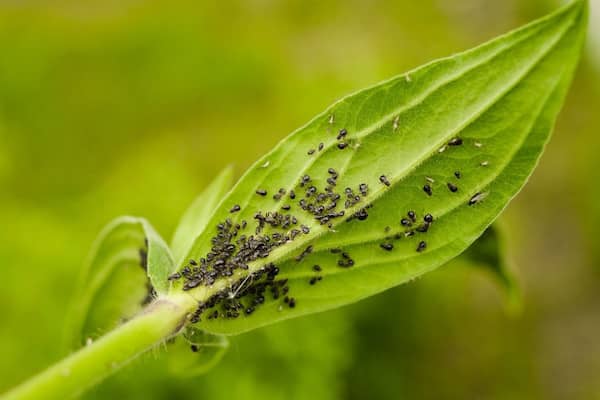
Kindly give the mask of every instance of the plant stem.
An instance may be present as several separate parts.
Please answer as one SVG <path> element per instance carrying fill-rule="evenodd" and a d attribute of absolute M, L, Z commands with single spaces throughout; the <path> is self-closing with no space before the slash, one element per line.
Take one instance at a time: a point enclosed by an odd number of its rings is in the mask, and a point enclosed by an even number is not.
<path fill-rule="evenodd" d="M 182 326 L 186 315 L 195 304 L 189 296 L 161 298 L 152 303 L 137 316 L 99 339 L 62 360 L 0 397 L 3 400 L 44 399 L 66 399 L 81 393 L 86 389 L 102 380 L 119 369 L 131 360 L 155 346 L 178 332 Z"/>

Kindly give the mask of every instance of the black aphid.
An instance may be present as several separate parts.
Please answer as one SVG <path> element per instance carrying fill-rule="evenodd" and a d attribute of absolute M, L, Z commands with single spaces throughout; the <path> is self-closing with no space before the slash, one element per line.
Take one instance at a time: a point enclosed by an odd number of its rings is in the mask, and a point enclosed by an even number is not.
<path fill-rule="evenodd" d="M 366 196 L 368 193 L 368 185 L 365 183 L 361 183 L 359 186 L 359 191 L 360 191 L 362 196 Z"/>
<path fill-rule="evenodd" d="M 246 315 L 249 315 L 253 313 L 254 311 L 254 307 L 247 307 L 245 311 Z"/>
<path fill-rule="evenodd" d="M 322 141 L 320 144 L 319 142 L 318 149 L 319 151 L 323 150 L 324 146 L 324 144 Z"/>
<path fill-rule="evenodd" d="M 333 175 L 337 175 L 337 171 L 336 173 L 335 169 L 331 168 L 329 168 L 328 171 L 329 174 Z"/>
<path fill-rule="evenodd" d="M 313 268 L 314 271 L 318 272 L 322 271 L 322 268 L 318 265 L 314 265 Z"/>
<path fill-rule="evenodd" d="M 478 192 L 474 195 L 471 198 L 468 203 L 468 205 L 473 205 L 477 203 L 485 198 L 487 194 Z"/>
<path fill-rule="evenodd" d="M 409 219 L 405 218 L 401 219 L 400 223 L 403 227 L 404 226 L 408 227 L 412 225 L 411 221 Z"/>
<path fill-rule="evenodd" d="M 296 195 L 294 191 L 292 190 L 290 190 L 289 195 L 290 199 L 293 199 L 291 200 L 295 199 Z"/>
<path fill-rule="evenodd" d="M 338 248 L 334 248 L 330 249 L 330 251 L 332 254 L 338 254 L 342 252 L 342 249 Z"/>
<path fill-rule="evenodd" d="M 448 142 L 448 145 L 453 146 L 458 146 L 463 144 L 463 140 L 460 138 L 457 137 L 452 139 Z"/>
<path fill-rule="evenodd" d="M 291 209 L 291 206 L 287 204 L 285 205 L 284 206 L 283 204 L 282 209 L 287 211 Z"/>
<path fill-rule="evenodd" d="M 241 209 L 241 207 L 240 206 L 236 204 L 237 205 L 235 205 L 230 209 L 230 213 L 234 213 L 240 211 Z"/>
<path fill-rule="evenodd" d="M 460 179 L 461 178 L 461 174 L 460 171 L 456 171 L 455 170 L 454 175 L 457 179 Z"/>
<path fill-rule="evenodd" d="M 430 224 L 431 223 L 425 222 L 415 229 L 419 232 L 422 233 L 423 233 L 427 232 L 429 228 Z"/>
<path fill-rule="evenodd" d="M 303 187 L 308 183 L 312 180 L 311 179 L 309 175 L 304 175 L 301 179 L 300 186 Z"/>
<path fill-rule="evenodd" d="M 338 260 L 338 266 L 346 268 L 352 267 L 354 265 L 354 261 L 347 252 L 342 252 L 341 257 L 342 255 L 342 259 Z"/>
<path fill-rule="evenodd" d="M 368 213 L 366 209 L 367 208 L 362 208 L 354 214 L 354 218 L 355 216 L 358 220 L 363 221 L 367 219 L 368 217 Z"/>
<path fill-rule="evenodd" d="M 432 223 L 434 219 L 432 215 L 428 213 L 429 214 L 426 214 L 423 218 L 424 221 L 428 223 Z"/>
<path fill-rule="evenodd" d="M 453 192 L 453 193 L 458 191 L 458 187 L 452 183 L 448 182 L 447 185 L 448 189 L 452 192 Z"/>
<path fill-rule="evenodd" d="M 296 306 L 296 302 L 295 298 L 291 297 L 293 298 L 289 298 L 289 300 L 288 304 L 290 308 L 294 308 Z"/>
<path fill-rule="evenodd" d="M 387 251 L 389 251 L 393 250 L 394 247 L 392 243 L 383 243 L 379 245 L 381 248 Z"/>
<path fill-rule="evenodd" d="M 256 194 L 260 195 L 261 196 L 265 196 L 267 195 L 267 191 L 263 189 L 258 189 L 257 191 L 256 189 Z"/>
<path fill-rule="evenodd" d="M 314 285 L 317 281 L 317 277 L 313 277 L 309 280 L 309 284 L 311 285 Z"/>
<path fill-rule="evenodd" d="M 317 192 L 318 189 L 314 186 L 310 186 L 306 191 L 306 197 L 310 197 Z"/>
<path fill-rule="evenodd" d="M 199 351 L 199 347 L 197 345 L 193 344 L 190 347 L 191 351 L 193 352 L 197 352 Z"/>
<path fill-rule="evenodd" d="M 304 234 L 306 234 L 310 233 L 310 228 L 308 226 L 302 225 L 301 224 L 301 229 Z"/>
<path fill-rule="evenodd" d="M 192 259 L 190 259 L 189 262 L 190 265 L 196 266 L 198 265 L 196 261 Z"/>
<path fill-rule="evenodd" d="M 299 262 L 303 260 L 308 254 L 312 253 L 313 249 L 313 245 L 309 245 L 302 253 L 295 257 L 295 260 Z"/>
<path fill-rule="evenodd" d="M 313 155 L 315 153 L 315 149 L 311 149 L 309 150 L 308 150 L 307 154 L 309 155 Z"/>
<path fill-rule="evenodd" d="M 417 221 L 416 220 L 416 215 L 415 211 L 411 211 L 413 210 L 409 211 L 408 211 L 407 215 L 411 220 L 413 222 Z"/>
<path fill-rule="evenodd" d="M 432 194 L 432 189 L 430 185 L 429 184 L 425 184 L 423 187 L 423 191 L 429 196 L 433 195 Z"/>
<path fill-rule="evenodd" d="M 389 187 L 391 185 L 389 181 L 385 175 L 381 175 L 379 178 L 380 182 L 385 185 Z"/>
<path fill-rule="evenodd" d="M 339 140 L 345 137 L 347 134 L 348 133 L 346 129 L 341 129 L 338 134 L 337 136 L 337 140 Z"/>
<path fill-rule="evenodd" d="M 421 241 L 418 245 L 418 246 L 416 250 L 417 252 L 421 252 L 426 249 L 427 245 L 425 241 Z"/>
<path fill-rule="evenodd" d="M 349 144 L 345 142 L 341 142 L 337 144 L 338 149 L 342 150 L 345 149 L 348 145 Z"/>
<path fill-rule="evenodd" d="M 343 260 L 338 260 L 338 266 L 343 267 L 350 267 L 354 265 L 354 260 L 352 259 L 341 259 Z"/>
<path fill-rule="evenodd" d="M 181 278 L 181 273 L 180 275 L 179 271 L 168 276 L 168 281 L 177 280 Z"/>

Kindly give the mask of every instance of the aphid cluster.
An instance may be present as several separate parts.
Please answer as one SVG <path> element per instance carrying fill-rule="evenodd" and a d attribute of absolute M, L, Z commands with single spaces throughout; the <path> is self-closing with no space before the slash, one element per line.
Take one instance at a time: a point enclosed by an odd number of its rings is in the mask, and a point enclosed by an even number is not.
<path fill-rule="evenodd" d="M 459 146 L 463 145 L 463 139 L 459 137 L 455 137 L 450 140 L 437 151 L 440 153 L 444 152 L 448 147 L 453 146 Z M 422 188 L 425 193 L 429 196 L 433 196 L 433 189 L 432 185 L 434 182 L 434 180 L 430 178 L 426 178 L 427 183 Z M 446 184 L 447 187 L 450 192 L 455 193 L 459 191 L 459 187 L 453 182 L 448 181 Z M 476 193 L 469 201 L 468 204 L 472 205 L 483 199 L 480 193 Z M 453 175 L 457 180 L 462 178 L 462 175 L 460 171 L 454 171 Z M 489 161 L 485 160 L 479 163 L 480 167 L 485 167 L 489 166 Z M 484 145 L 476 140 L 473 145 L 477 148 L 480 148 Z"/>
<path fill-rule="evenodd" d="M 257 211 L 253 217 L 253 227 L 246 219 L 238 223 L 229 218 L 217 225 L 216 234 L 211 240 L 211 249 L 204 257 L 190 261 L 182 270 L 169 276 L 169 280 L 183 280 L 182 289 L 186 291 L 202 285 L 209 286 L 222 279 L 232 280 L 236 271 L 249 269 L 249 264 L 260 259 L 266 259 L 274 249 L 293 241 L 300 235 L 311 234 L 311 227 L 299 222 L 299 218 L 292 214 L 293 210 L 309 214 L 314 221 L 331 229 L 339 221 L 364 221 L 369 217 L 368 210 L 372 206 L 366 199 L 369 194 L 369 185 L 361 182 L 357 188 L 346 187 L 343 191 L 337 189 L 339 173 L 332 167 L 327 169 L 326 184 L 320 189 L 309 175 L 303 175 L 293 189 L 279 188 L 271 197 L 277 202 L 281 202 L 280 211 Z M 280 309 L 285 305 L 291 308 L 296 307 L 296 298 L 290 297 L 287 279 L 277 279 L 280 269 L 271 262 L 256 270 L 248 273 L 200 304 L 190 318 L 191 322 L 197 322 L 203 314 L 209 319 L 221 318 L 236 318 L 242 315 L 250 315 L 269 297 L 274 300 L 281 299 Z M 401 239 L 427 233 L 434 222 L 434 217 L 428 213 L 424 214 L 420 223 L 414 210 L 410 210 L 399 221 L 399 230 L 386 225 L 384 230 L 388 234 L 379 245 L 382 251 L 390 252 L 394 250 L 394 242 Z M 331 253 L 338 255 L 337 267 L 349 268 L 355 265 L 355 260 L 344 249 L 334 248 Z M 342 128 L 335 135 L 337 149 L 344 150 L 349 146 L 347 129 Z M 308 279 L 308 284 L 313 285 L 322 280 L 322 266 L 312 265 L 312 271 L 316 274 Z M 313 252 L 313 245 L 308 245 L 293 257 L 300 263 Z M 463 139 L 455 137 L 438 150 L 440 154 L 450 147 L 463 145 Z M 433 196 L 434 179 L 426 176 L 423 191 L 429 196 Z M 308 149 L 307 153 L 310 157 L 324 149 L 325 145 L 322 141 L 315 147 Z M 485 198 L 485 193 L 477 193 L 469 200 L 468 205 L 473 205 Z M 460 190 L 455 182 L 446 181 L 446 187 L 452 194 Z M 414 251 L 421 252 L 427 250 L 426 240 L 419 240 Z M 391 187 L 390 179 L 382 173 L 378 180 L 384 187 Z M 274 188 L 257 188 L 255 193 L 263 198 Z M 232 214 L 240 212 L 243 208 L 236 203 L 229 209 Z M 456 180 L 462 179 L 461 171 L 454 171 L 453 175 Z M 393 130 L 398 129 L 399 117 L 394 117 Z M 332 125 L 335 120 L 333 113 L 327 121 Z M 144 265 L 146 253 L 139 252 Z M 480 165 L 488 165 L 487 160 Z"/>
<path fill-rule="evenodd" d="M 212 248 L 204 257 L 197 260 L 192 260 L 180 271 L 169 276 L 169 280 L 176 280 L 184 278 L 182 290 L 186 291 L 202 285 L 212 286 L 218 278 L 230 278 L 236 270 L 247 270 L 249 263 L 258 259 L 267 258 L 273 249 L 294 240 L 297 236 L 303 233 L 302 229 L 295 228 L 298 224 L 297 218 L 288 214 L 283 214 L 276 212 L 268 212 L 264 214 L 258 211 L 254 216 L 256 226 L 254 235 L 248 236 L 239 232 L 248 226 L 245 220 L 240 223 L 234 223 L 229 219 L 217 225 L 217 233 L 211 240 Z M 263 230 L 268 226 L 275 231 L 270 234 L 263 234 Z"/>
<path fill-rule="evenodd" d="M 347 252 L 344 252 L 340 250 L 339 255 L 340 253 L 341 257 L 338 261 L 337 265 L 340 267 L 347 268 L 354 266 L 355 262 L 350 256 Z"/>
<path fill-rule="evenodd" d="M 384 242 L 380 243 L 380 248 L 386 251 L 392 251 L 394 248 L 394 241 L 407 237 L 411 237 L 415 235 L 415 233 L 426 233 L 434 221 L 434 217 L 428 213 L 423 216 L 423 222 L 415 226 L 417 222 L 417 215 L 415 211 L 409 210 L 406 215 L 406 217 L 401 218 L 399 224 L 404 230 L 393 235 L 390 235 L 386 237 Z M 416 250 L 419 252 L 423 251 L 426 247 L 426 242 L 422 240 Z M 391 231 L 391 227 L 387 226 L 385 229 L 386 234 Z"/>
<path fill-rule="evenodd" d="M 304 189 L 304 196 L 298 203 L 301 209 L 311 214 L 320 225 L 327 225 L 330 229 L 333 225 L 333 221 L 345 217 L 356 218 L 360 220 L 364 220 L 368 217 L 367 208 L 370 206 L 365 206 L 349 216 L 346 214 L 346 210 L 353 207 L 362 201 L 362 199 L 368 195 L 368 185 L 365 183 L 361 183 L 356 192 L 352 188 L 348 187 L 344 189 L 343 195 L 336 192 L 337 180 L 339 176 L 335 169 L 329 167 L 328 172 L 327 185 L 323 190 L 319 190 L 316 186 L 312 184 L 312 178 L 308 175 L 304 175 L 300 181 L 300 187 Z M 340 204 L 343 200 L 343 210 Z"/>
<path fill-rule="evenodd" d="M 315 285 L 317 282 L 322 280 L 322 276 L 321 275 L 317 275 L 310 278 L 309 283 L 311 285 Z M 318 273 L 322 271 L 322 268 L 318 265 L 313 265 L 312 270 L 317 273 Z"/>
<path fill-rule="evenodd" d="M 190 317 L 191 323 L 196 323 L 200 321 L 202 315 L 206 314 L 209 320 L 218 318 L 235 319 L 242 315 L 250 315 L 265 302 L 267 295 L 276 300 L 285 295 L 284 302 L 293 307 L 289 303 L 287 279 L 279 280 L 275 280 L 280 271 L 274 264 L 270 263 L 251 273 L 244 278 L 239 279 L 229 287 L 220 291 L 213 295 L 206 301 L 199 304 L 198 308 L 194 311 Z"/>

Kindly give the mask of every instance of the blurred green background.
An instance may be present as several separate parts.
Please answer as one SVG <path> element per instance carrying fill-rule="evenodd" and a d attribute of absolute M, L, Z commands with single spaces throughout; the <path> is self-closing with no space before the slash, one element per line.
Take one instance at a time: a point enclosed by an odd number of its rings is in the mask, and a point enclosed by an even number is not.
<path fill-rule="evenodd" d="M 80 267 L 99 228 L 115 216 L 129 214 L 146 216 L 169 239 L 182 211 L 222 167 L 234 162 L 238 175 L 279 140 L 341 96 L 436 58 L 463 50 L 542 15 L 558 6 L 555 0 L 462 0 L 288 1 L 260 0 L 205 2 L 120 0 L 60 1 L 3 0 L 0 6 L 0 393 L 63 356 L 60 344 L 64 321 Z M 502 291 L 485 271 L 452 265 L 414 282 L 342 309 L 284 323 L 236 337 L 222 363 L 203 377 L 183 380 L 168 374 L 156 353 L 145 356 L 83 397 L 87 399 L 127 398 L 132 399 L 600 399 L 600 147 L 600 0 L 593 4 L 589 45 L 553 138 L 533 178 L 501 218 L 508 226 L 510 248 L 524 292 L 523 315 L 512 318 L 504 312 Z"/>

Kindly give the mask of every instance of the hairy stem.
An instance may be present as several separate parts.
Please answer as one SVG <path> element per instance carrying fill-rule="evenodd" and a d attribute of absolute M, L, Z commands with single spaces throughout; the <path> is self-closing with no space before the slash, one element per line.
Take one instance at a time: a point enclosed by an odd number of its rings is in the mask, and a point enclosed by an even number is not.
<path fill-rule="evenodd" d="M 107 334 L 95 342 L 83 348 L 57 363 L 0 397 L 2 400 L 25 399 L 67 399 L 79 394 L 118 370 L 128 362 L 175 334 L 179 331 L 189 310 L 193 308 L 196 303 L 188 296 L 173 296 L 156 300 L 151 304 L 136 317 Z"/>

